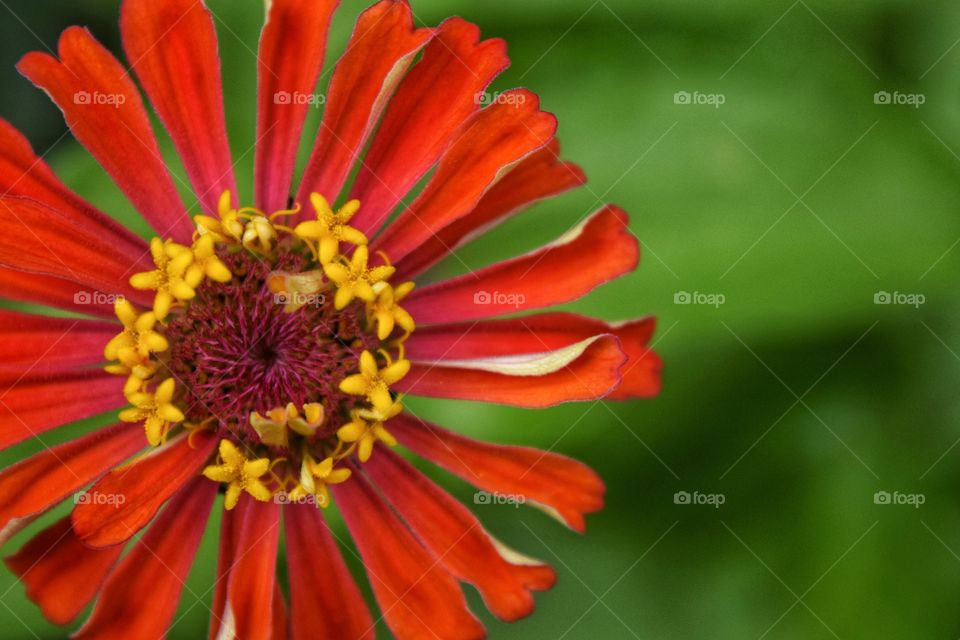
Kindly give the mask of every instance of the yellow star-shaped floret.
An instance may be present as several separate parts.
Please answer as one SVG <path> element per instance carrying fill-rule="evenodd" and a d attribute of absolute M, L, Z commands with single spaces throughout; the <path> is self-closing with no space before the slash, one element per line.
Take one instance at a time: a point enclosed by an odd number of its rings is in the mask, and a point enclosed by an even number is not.
<path fill-rule="evenodd" d="M 207 277 L 218 282 L 225 283 L 232 279 L 232 274 L 226 266 L 219 258 L 216 253 L 215 241 L 212 235 L 203 235 L 195 241 L 192 250 L 194 258 L 185 275 L 185 279 L 188 284 L 195 288 Z"/>
<path fill-rule="evenodd" d="M 309 455 L 305 455 L 301 468 L 299 484 L 291 491 L 289 496 L 292 501 L 298 501 L 308 496 L 313 496 L 318 507 L 326 508 L 330 503 L 328 485 L 340 484 L 350 478 L 352 471 L 348 468 L 334 468 L 334 461 L 332 457 L 328 457 L 319 463 L 314 461 Z"/>
<path fill-rule="evenodd" d="M 368 239 L 363 233 L 347 224 L 360 208 L 360 201 L 352 200 L 335 212 L 324 197 L 314 192 L 310 197 L 317 216 L 316 220 L 302 222 L 295 227 L 294 234 L 309 244 L 322 266 L 332 262 L 338 253 L 340 242 L 348 242 L 357 245 L 367 245 Z"/>
<path fill-rule="evenodd" d="M 134 406 L 120 412 L 119 417 L 122 421 L 132 423 L 143 421 L 148 442 L 154 447 L 162 443 L 171 425 L 185 420 L 184 414 L 172 402 L 175 390 L 175 384 L 173 378 L 168 378 L 158 385 L 154 393 L 143 391 L 138 391 L 129 395 L 128 399 Z"/>
<path fill-rule="evenodd" d="M 230 440 L 222 439 L 219 446 L 220 464 L 207 466 L 203 471 L 203 475 L 214 482 L 228 483 L 225 498 L 225 508 L 230 511 L 235 507 L 241 494 L 245 491 L 259 501 L 264 502 L 269 501 L 273 494 L 261 479 L 270 470 L 270 460 L 266 458 L 248 459 Z"/>
<path fill-rule="evenodd" d="M 188 247 L 169 241 L 153 238 L 150 244 L 150 249 L 156 268 L 152 271 L 134 274 L 130 279 L 130 285 L 139 290 L 156 290 L 153 309 L 156 319 L 161 321 L 166 318 L 174 301 L 184 301 L 192 299 L 195 295 L 195 289 L 185 279 L 186 274 L 194 259 L 193 251 Z"/>
<path fill-rule="evenodd" d="M 379 369 L 375 358 L 369 351 L 364 351 L 359 358 L 360 373 L 346 377 L 339 385 L 340 390 L 347 394 L 366 396 L 376 409 L 385 413 L 393 404 L 393 400 L 390 394 L 389 385 L 394 384 L 406 376 L 412 364 L 404 358 L 389 363 L 383 369 Z"/>
<path fill-rule="evenodd" d="M 397 401 L 390 406 L 386 411 L 372 410 L 357 410 L 352 413 L 352 421 L 339 429 L 337 433 L 339 439 L 347 443 L 357 443 L 357 454 L 360 461 L 365 462 L 370 458 L 375 442 L 380 441 L 389 446 L 395 446 L 397 442 L 393 435 L 385 428 L 384 423 L 404 411 L 401 402 Z"/>
<path fill-rule="evenodd" d="M 396 324 L 409 334 L 415 330 L 415 322 L 408 312 L 398 305 L 413 289 L 415 285 L 413 282 L 406 282 L 394 288 L 388 282 L 375 285 L 376 298 L 368 304 L 368 315 L 377 322 L 378 339 L 385 340 L 392 333 Z"/>
<path fill-rule="evenodd" d="M 324 271 L 328 278 L 337 285 L 337 291 L 334 301 L 336 310 L 343 310 L 355 297 L 371 303 L 376 297 L 373 286 L 389 278 L 395 271 L 394 267 L 387 265 L 368 268 L 369 254 L 368 248 L 364 245 L 358 247 L 349 262 L 345 264 L 334 262 L 324 265 Z"/>
<path fill-rule="evenodd" d="M 127 391 L 132 392 L 138 390 L 140 385 L 136 383 L 150 377 L 156 371 L 156 364 L 151 359 L 151 354 L 165 351 L 170 347 L 167 339 L 154 329 L 157 321 L 154 312 L 146 312 L 139 314 L 133 305 L 125 299 L 120 299 L 115 304 L 115 312 L 124 327 L 122 331 L 108 342 L 104 350 L 104 356 L 109 361 L 119 361 L 119 364 L 108 365 L 106 369 L 111 373 L 122 375 L 132 375 Z"/>
<path fill-rule="evenodd" d="M 239 213 L 232 205 L 232 193 L 228 190 L 221 194 L 218 204 L 218 218 L 204 215 L 195 216 L 194 220 L 201 235 L 209 235 L 217 241 L 233 244 L 240 243 L 244 230 L 244 223 L 240 220 Z"/>

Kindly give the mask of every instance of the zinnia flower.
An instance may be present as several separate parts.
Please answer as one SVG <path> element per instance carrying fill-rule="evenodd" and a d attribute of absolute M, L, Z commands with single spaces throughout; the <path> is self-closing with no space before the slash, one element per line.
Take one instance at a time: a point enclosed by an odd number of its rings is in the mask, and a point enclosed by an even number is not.
<path fill-rule="evenodd" d="M 535 203 L 584 183 L 580 168 L 557 159 L 556 121 L 527 89 L 509 90 L 483 109 L 478 97 L 509 63 L 502 40 L 480 40 L 478 27 L 455 17 L 434 28 L 415 28 L 405 0 L 384 0 L 363 12 L 329 82 L 323 122 L 298 188 L 292 189 L 296 153 L 322 62 L 334 0 L 272 0 L 260 43 L 257 139 L 252 207 L 240 203 L 225 127 L 220 69 L 213 16 L 199 0 L 124 0 L 119 24 L 132 75 L 86 29 L 70 28 L 61 36 L 58 54 L 28 53 L 17 68 L 59 105 L 74 136 L 96 158 L 157 234 L 148 244 L 67 189 L 12 126 L 0 120 L 0 296 L 80 313 L 85 319 L 0 311 L 2 370 L 0 445 L 5 448 L 73 422 L 119 410 L 119 422 L 36 454 L 0 472 L 0 537 L 4 540 L 71 496 L 77 504 L 70 515 L 39 533 L 6 561 L 48 619 L 66 625 L 97 598 L 77 637 L 157 638 L 167 631 L 217 494 L 224 504 L 210 634 L 217 638 L 371 638 L 376 626 L 322 513 L 333 501 L 355 541 L 385 622 L 398 638 L 478 638 L 485 629 L 467 608 L 459 582 L 473 583 L 494 615 L 511 622 L 533 611 L 533 592 L 552 587 L 554 571 L 491 538 L 473 514 L 393 450 L 397 444 L 492 494 L 519 497 L 582 532 L 585 515 L 602 508 L 604 485 L 590 468 L 552 452 L 482 443 L 425 422 L 403 407 L 406 394 L 535 408 L 566 402 L 651 396 L 659 390 L 659 359 L 647 346 L 654 327 L 650 318 L 613 325 L 568 313 L 515 314 L 573 301 L 597 286 L 635 269 L 639 249 L 622 210 L 608 205 L 543 249 L 442 282 L 415 286 L 422 273 L 463 244 Z M 198 209 L 190 216 L 163 161 L 134 74 L 173 140 L 195 193 Z M 282 589 L 275 571 L 283 515 L 288 584 Z M 407 205 L 407 197 L 431 170 L 426 185 Z"/>

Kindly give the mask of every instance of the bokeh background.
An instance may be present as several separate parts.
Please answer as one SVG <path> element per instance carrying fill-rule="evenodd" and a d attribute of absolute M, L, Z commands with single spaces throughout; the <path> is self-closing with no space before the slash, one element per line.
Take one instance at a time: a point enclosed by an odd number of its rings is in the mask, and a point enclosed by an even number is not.
<path fill-rule="evenodd" d="M 655 345 L 666 361 L 663 394 L 652 401 L 571 405 L 539 412 L 448 402 L 418 402 L 415 412 L 473 436 L 546 448 L 582 459 L 598 470 L 608 483 L 608 506 L 589 520 L 587 536 L 576 536 L 535 510 L 504 505 L 474 506 L 487 528 L 514 547 L 557 566 L 558 587 L 538 597 L 538 613 L 515 626 L 494 621 L 469 587 L 468 596 L 495 638 L 956 638 L 960 633 L 960 405 L 956 402 L 960 365 L 957 283 L 960 233 L 960 5 L 944 0 L 731 0 L 721 3 L 668 0 L 485 0 L 415 0 L 418 22 L 429 25 L 458 13 L 509 42 L 513 65 L 494 87 L 530 86 L 559 117 L 565 157 L 580 162 L 591 179 L 588 187 L 538 207 L 461 252 L 462 261 L 474 268 L 552 240 L 605 200 L 625 206 L 645 251 L 640 270 L 569 307 L 613 320 L 654 313 L 660 320 Z M 69 24 L 83 24 L 118 52 L 117 0 L 1 0 L 0 10 L 0 113 L 25 131 L 67 183 L 117 218 L 146 230 L 122 196 L 66 132 L 58 111 L 12 68 L 24 51 L 56 48 L 56 36 Z M 210 0 L 220 31 L 231 142 L 238 158 L 254 141 L 255 54 L 263 4 L 252 0 Z M 217 545 L 212 521 L 185 591 L 171 638 L 202 638 L 206 628 Z M 0 570 L 0 637 L 53 639 L 66 633 L 44 621 L 8 571 Z M 345 0 L 331 35 L 332 52 L 340 51 L 363 1 Z M 38 448 L 29 442 L 0 455 L 4 466 Z M 470 504 L 474 493 L 460 481 L 434 474 Z M 885 504 L 877 492 L 909 497 L 920 506 Z M 241 184 L 250 182 L 252 154 L 239 164 Z M 59 440 L 109 417 L 56 432 Z M 683 504 L 676 492 L 721 505 Z M 4 551 L 14 550 L 29 536 L 18 535 Z M 63 515 L 61 509 L 28 531 Z"/>

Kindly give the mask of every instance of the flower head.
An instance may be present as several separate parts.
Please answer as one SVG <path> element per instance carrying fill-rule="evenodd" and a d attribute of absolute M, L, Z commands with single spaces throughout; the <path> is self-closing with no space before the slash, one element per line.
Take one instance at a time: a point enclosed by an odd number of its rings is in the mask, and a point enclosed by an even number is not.
<path fill-rule="evenodd" d="M 584 183 L 580 169 L 557 158 L 556 120 L 523 88 L 482 109 L 476 98 L 508 63 L 503 42 L 480 39 L 478 27 L 456 18 L 434 28 L 415 28 L 407 0 L 381 0 L 365 11 L 330 79 L 322 124 L 299 185 L 292 183 L 309 94 L 317 82 L 334 2 L 271 1 L 259 46 L 260 77 L 252 204 L 241 206 L 225 124 L 214 15 L 196 0 L 123 0 L 120 25 L 132 75 L 86 29 L 70 28 L 61 37 L 58 59 L 43 52 L 25 55 L 18 69 L 58 103 L 76 135 L 157 233 L 149 245 L 68 190 L 11 126 L 0 120 L 5 162 L 0 165 L 0 205 L 7 228 L 0 236 L 0 290 L 14 298 L 97 318 L 52 317 L 0 310 L 0 333 L 13 347 L 1 391 L 18 420 L 5 420 L 0 446 L 6 447 L 78 420 L 119 411 L 119 423 L 47 450 L 0 472 L 0 491 L 12 498 L 0 513 L 4 537 L 91 484 L 68 517 L 41 532 L 8 561 L 49 619 L 67 624 L 98 596 L 80 637 L 161 637 L 171 624 L 179 593 L 219 493 L 224 493 L 218 577 L 210 633 L 216 637 L 271 637 L 287 615 L 292 637 L 368 637 L 374 621 L 317 507 L 336 502 L 367 569 L 386 623 L 398 638 L 476 638 L 485 632 L 468 608 L 458 581 L 474 583 L 494 615 L 511 622 L 533 612 L 533 592 L 552 587 L 553 569 L 509 549 L 486 533 L 478 519 L 391 448 L 402 447 L 489 492 L 520 496 L 578 531 L 603 502 L 604 485 L 590 468 L 558 454 L 476 441 L 421 420 L 409 411 L 407 398 L 419 396 L 537 408 L 564 402 L 649 397 L 659 390 L 659 360 L 648 346 L 654 326 L 650 318 L 613 325 L 570 313 L 528 313 L 571 301 L 636 267 L 639 249 L 622 209 L 606 206 L 544 248 L 448 281 L 430 282 L 422 274 L 463 244 L 532 204 Z M 133 74 L 168 130 L 196 196 L 198 211 L 191 217 L 167 168 Z M 274 571 L 282 512 L 289 583 L 282 589 Z"/>

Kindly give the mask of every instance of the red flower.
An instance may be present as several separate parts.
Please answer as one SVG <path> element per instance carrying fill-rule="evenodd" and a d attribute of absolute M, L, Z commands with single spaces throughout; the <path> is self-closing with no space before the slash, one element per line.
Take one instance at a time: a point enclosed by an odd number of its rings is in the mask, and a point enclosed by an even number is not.
<path fill-rule="evenodd" d="M 177 148 L 203 214 L 191 220 L 162 159 L 146 109 L 130 74 L 85 29 L 71 28 L 62 35 L 57 58 L 41 52 L 25 55 L 18 68 L 60 106 L 75 137 L 92 153 L 158 234 L 149 246 L 65 187 L 16 130 L 0 120 L 0 296 L 101 318 L 73 319 L 0 311 L 0 446 L 5 448 L 78 420 L 122 409 L 120 423 L 44 451 L 0 472 L 0 540 L 5 540 L 65 499 L 76 496 L 73 513 L 40 533 L 6 561 L 50 620 L 66 625 L 98 597 L 79 637 L 158 637 L 166 632 L 219 488 L 226 496 L 210 632 L 213 637 L 370 637 L 375 626 L 319 509 L 334 499 L 356 543 L 387 625 L 397 637 L 475 638 L 485 632 L 467 608 L 458 581 L 473 583 L 494 615 L 511 622 L 533 611 L 532 592 L 552 587 L 555 572 L 493 540 L 470 512 L 389 448 L 397 443 L 494 495 L 527 500 L 581 532 L 586 514 L 602 508 L 604 486 L 590 468 L 554 453 L 477 442 L 425 422 L 405 411 L 401 393 L 542 408 L 563 402 L 652 396 L 658 392 L 660 360 L 647 346 L 654 327 L 652 318 L 613 325 L 563 312 L 490 319 L 564 303 L 636 268 L 639 249 L 622 210 L 608 205 L 550 246 L 462 277 L 414 288 L 420 275 L 456 248 L 534 203 L 584 183 L 579 167 L 557 160 L 556 120 L 523 88 L 484 101 L 488 84 L 509 64 L 502 40 L 480 41 L 478 27 L 454 17 L 435 29 L 415 28 L 406 1 L 384 0 L 362 13 L 324 99 L 312 93 L 321 68 L 333 0 L 273 0 L 260 43 L 255 208 L 240 208 L 225 127 L 217 42 L 211 13 L 197 0 L 124 0 L 120 24 L 128 61 Z M 324 101 L 324 120 L 300 185 L 291 198 L 295 159 L 308 107 Z M 283 510 L 290 603 L 286 603 L 274 573 Z M 400 203 L 432 168 L 428 184 L 408 207 Z M 122 559 L 125 543 L 147 529 Z"/>

